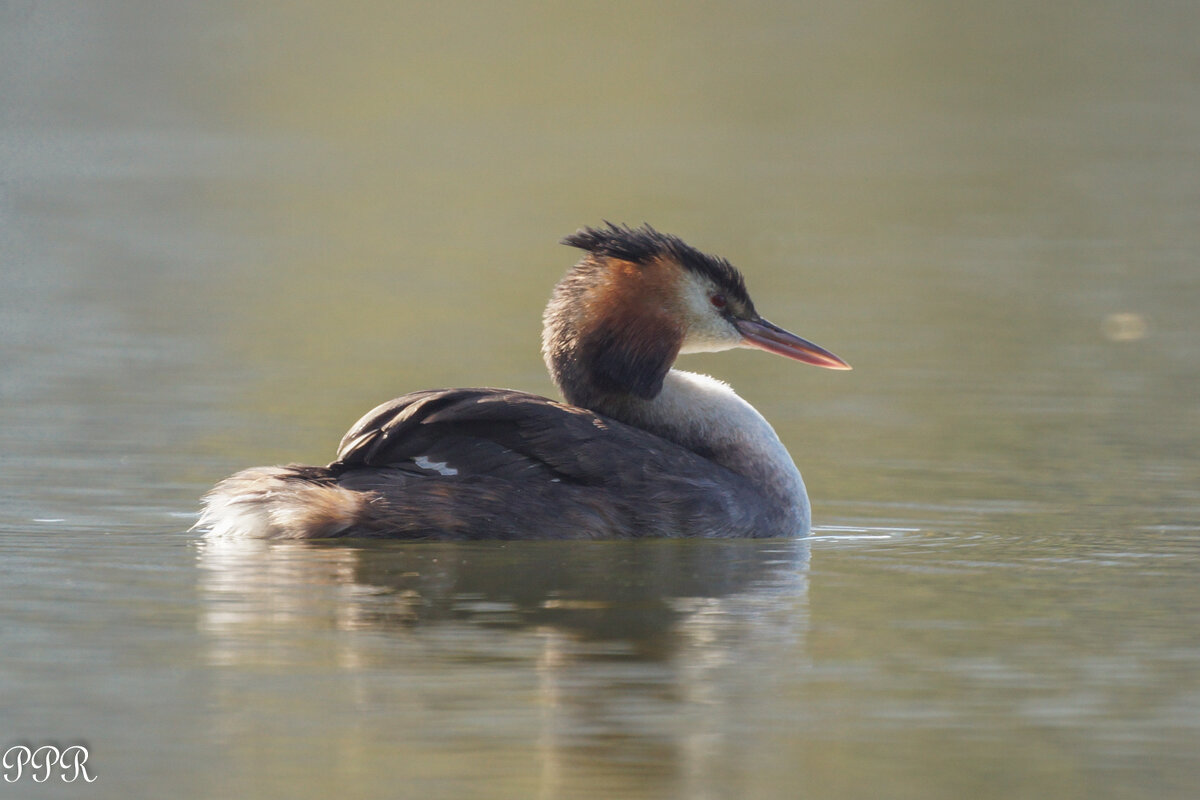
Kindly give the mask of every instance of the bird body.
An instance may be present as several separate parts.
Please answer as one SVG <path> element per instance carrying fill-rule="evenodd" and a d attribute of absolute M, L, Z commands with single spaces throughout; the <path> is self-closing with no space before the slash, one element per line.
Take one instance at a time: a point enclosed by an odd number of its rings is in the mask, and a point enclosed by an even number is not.
<path fill-rule="evenodd" d="M 544 316 L 543 355 L 567 403 L 502 388 L 416 391 L 379 406 L 360 419 L 343 438 L 335 460 L 326 467 L 295 465 L 247 469 L 223 480 L 207 496 L 199 524 L 210 536 L 303 539 L 353 536 L 424 539 L 616 538 L 651 536 L 763 537 L 805 535 L 811 522 L 805 485 L 785 447 L 762 415 L 719 380 L 671 368 L 677 354 L 751 346 L 830 368 L 849 369 L 838 357 L 765 321 L 754 310 L 740 274 L 731 265 L 652 229 L 611 226 L 583 229 L 563 241 L 586 251 L 583 259 L 558 283 Z"/>

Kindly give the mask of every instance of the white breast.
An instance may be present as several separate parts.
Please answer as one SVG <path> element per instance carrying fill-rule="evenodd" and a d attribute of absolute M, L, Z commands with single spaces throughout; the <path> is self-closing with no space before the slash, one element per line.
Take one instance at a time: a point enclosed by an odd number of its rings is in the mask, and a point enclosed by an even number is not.
<path fill-rule="evenodd" d="M 726 383 L 705 375 L 673 369 L 668 372 L 661 392 L 654 400 L 640 402 L 634 410 L 637 417 L 636 424 L 697 451 L 711 453 L 713 461 L 750 479 L 767 493 L 794 508 L 806 531 L 810 515 L 807 494 L 803 480 L 790 455 L 767 420 Z"/>

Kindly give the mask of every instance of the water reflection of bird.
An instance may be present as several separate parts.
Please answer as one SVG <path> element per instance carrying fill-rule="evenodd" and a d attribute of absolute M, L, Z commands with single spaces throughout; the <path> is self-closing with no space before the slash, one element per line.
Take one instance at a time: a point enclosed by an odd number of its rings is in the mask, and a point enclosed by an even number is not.
<path fill-rule="evenodd" d="M 451 389 L 414 392 L 377 407 L 355 424 L 342 440 L 336 460 L 327 467 L 296 465 L 247 469 L 222 481 L 208 494 L 198 526 L 215 536 L 299 539 L 349 536 L 435 539 L 600 538 L 654 536 L 758 537 L 804 535 L 810 526 L 809 501 L 801 476 L 773 429 L 757 411 L 721 381 L 671 368 L 678 354 L 751 347 L 831 369 L 850 369 L 839 357 L 766 321 L 756 311 L 739 272 L 724 259 L 710 256 L 649 227 L 608 226 L 578 230 L 562 243 L 585 250 L 585 257 L 558 283 L 544 314 L 543 353 L 550 372 L 568 404 L 503 389 Z"/>

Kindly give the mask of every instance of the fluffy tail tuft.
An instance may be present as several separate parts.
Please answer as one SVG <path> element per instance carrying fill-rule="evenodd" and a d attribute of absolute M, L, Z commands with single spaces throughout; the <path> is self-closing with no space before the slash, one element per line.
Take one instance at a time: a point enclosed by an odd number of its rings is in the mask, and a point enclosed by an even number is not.
<path fill-rule="evenodd" d="M 193 529 L 205 530 L 208 537 L 279 539 L 310 539 L 335 537 L 347 534 L 361 519 L 370 495 L 342 488 L 335 483 L 330 472 L 326 468 L 297 465 L 249 468 L 221 481 L 204 497 L 202 514 Z"/>

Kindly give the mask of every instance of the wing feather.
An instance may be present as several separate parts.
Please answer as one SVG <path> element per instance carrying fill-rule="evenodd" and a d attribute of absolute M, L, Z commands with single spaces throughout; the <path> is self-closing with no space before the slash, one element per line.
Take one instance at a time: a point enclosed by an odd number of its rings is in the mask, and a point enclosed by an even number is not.
<path fill-rule="evenodd" d="M 384 521 L 372 524 L 383 529 L 396 519 L 429 519 L 429 526 L 450 530 L 491 530 L 502 522 L 517 530 L 558 526 L 573 535 L 632 535 L 630 531 L 655 531 L 657 535 L 692 535 L 700 529 L 707 535 L 755 535 L 747 531 L 771 530 L 768 506 L 750 500 L 758 491 L 748 480 L 675 443 L 593 412 L 526 393 L 496 389 L 449 389 L 412 393 L 383 404 L 365 415 L 343 438 L 336 460 L 328 466 L 339 486 L 377 493 Z"/>
<path fill-rule="evenodd" d="M 613 465 L 625 462 L 632 453 L 662 461 L 665 447 L 684 462 L 699 456 L 645 432 L 594 413 L 523 392 L 493 389 L 451 389 L 412 393 L 385 403 L 365 415 L 344 437 L 331 468 L 339 472 L 368 467 L 401 469 L 429 475 L 432 463 L 439 474 L 466 478 L 475 475 L 529 477 L 531 472 L 550 479 L 593 485 L 611 485 L 622 477 Z"/>

